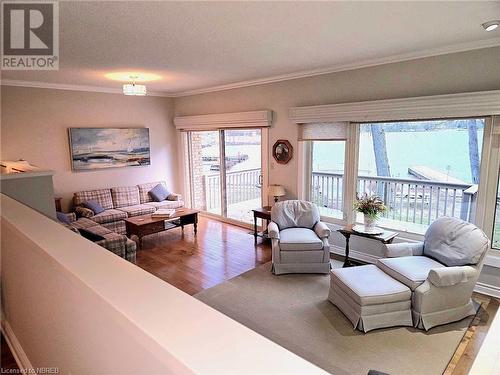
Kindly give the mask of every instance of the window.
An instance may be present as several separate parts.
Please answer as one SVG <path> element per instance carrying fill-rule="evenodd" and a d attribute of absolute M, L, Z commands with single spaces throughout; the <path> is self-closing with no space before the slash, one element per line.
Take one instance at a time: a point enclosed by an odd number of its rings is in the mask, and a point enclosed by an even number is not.
<path fill-rule="evenodd" d="M 494 222 L 492 240 L 492 247 L 493 249 L 500 250 L 500 172 L 499 170 L 499 174 L 497 186 L 496 205 Z"/>
<path fill-rule="evenodd" d="M 449 120 L 360 124 L 359 151 L 357 193 L 380 196 L 384 201 L 388 209 L 380 220 L 381 224 L 391 228 L 419 233 L 423 233 L 431 222 L 442 216 L 451 216 L 474 222 L 480 170 L 480 159 L 484 126 L 484 119 Z"/>
<path fill-rule="evenodd" d="M 209 213 L 245 223 L 253 223 L 252 209 L 262 206 L 262 129 L 245 128 L 241 129 L 216 130 L 212 131 L 191 131 L 187 133 L 188 148 L 186 157 L 190 171 L 189 182 L 192 207 Z"/>
<path fill-rule="evenodd" d="M 346 141 L 311 141 L 312 167 L 310 193 L 310 201 L 314 202 L 319 208 L 322 216 L 328 216 L 340 219 L 343 219 L 343 187 L 344 175 L 345 151 Z"/>

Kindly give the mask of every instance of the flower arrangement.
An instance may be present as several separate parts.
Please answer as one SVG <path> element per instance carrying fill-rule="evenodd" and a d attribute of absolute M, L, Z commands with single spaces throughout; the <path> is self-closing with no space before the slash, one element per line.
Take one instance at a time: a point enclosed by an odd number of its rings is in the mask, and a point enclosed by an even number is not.
<path fill-rule="evenodd" d="M 359 212 L 364 214 L 368 218 L 372 221 L 375 221 L 381 213 L 385 212 L 387 208 L 385 206 L 383 201 L 379 196 L 375 195 L 369 196 L 366 193 L 361 196 L 357 195 L 356 200 L 354 204 L 354 209 Z"/>

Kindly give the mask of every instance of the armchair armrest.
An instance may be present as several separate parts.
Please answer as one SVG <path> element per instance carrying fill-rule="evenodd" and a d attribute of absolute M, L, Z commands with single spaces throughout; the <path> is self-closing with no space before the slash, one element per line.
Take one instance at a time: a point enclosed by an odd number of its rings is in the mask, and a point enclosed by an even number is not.
<path fill-rule="evenodd" d="M 89 218 L 94 216 L 95 215 L 93 211 L 87 208 L 81 206 L 77 206 L 75 209 L 77 216 L 82 217 Z"/>
<path fill-rule="evenodd" d="M 179 201 L 182 200 L 182 196 L 181 194 L 171 193 L 167 198 L 167 200 L 175 201 Z"/>
<path fill-rule="evenodd" d="M 455 285 L 466 282 L 472 278 L 476 276 L 477 270 L 470 266 L 456 266 L 452 267 L 447 267 L 431 269 L 428 276 L 428 280 L 434 285 L 438 287 L 442 287 Z"/>
<path fill-rule="evenodd" d="M 314 228 L 313 228 L 316 234 L 319 238 L 327 238 L 330 236 L 331 232 L 331 231 L 326 224 L 320 221 L 315 224 Z"/>
<path fill-rule="evenodd" d="M 400 257 L 418 255 L 423 255 L 423 242 L 419 242 L 415 243 L 403 242 L 405 243 L 385 244 L 384 256 L 389 258 L 394 257 Z"/>
<path fill-rule="evenodd" d="M 268 226 L 268 236 L 272 239 L 279 239 L 279 230 L 278 225 L 274 222 L 271 221 Z"/>

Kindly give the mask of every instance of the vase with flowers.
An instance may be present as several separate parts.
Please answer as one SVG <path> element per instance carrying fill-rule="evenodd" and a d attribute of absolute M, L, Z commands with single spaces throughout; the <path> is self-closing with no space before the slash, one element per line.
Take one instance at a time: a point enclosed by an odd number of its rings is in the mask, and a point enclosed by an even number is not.
<path fill-rule="evenodd" d="M 375 195 L 369 195 L 365 193 L 361 196 L 358 195 L 354 204 L 354 209 L 364 215 L 364 223 L 366 231 L 371 231 L 375 230 L 375 225 L 378 218 L 380 214 L 386 211 L 386 207 L 383 201 L 379 196 Z"/>

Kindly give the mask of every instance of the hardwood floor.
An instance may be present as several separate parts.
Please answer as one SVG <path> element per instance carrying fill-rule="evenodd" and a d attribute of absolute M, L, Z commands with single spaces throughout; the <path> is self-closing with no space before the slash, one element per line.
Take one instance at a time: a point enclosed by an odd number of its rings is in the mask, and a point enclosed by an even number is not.
<path fill-rule="evenodd" d="M 264 243 L 259 239 L 258 244 L 254 246 L 254 239 L 249 230 L 210 219 L 200 217 L 196 237 L 191 226 L 186 226 L 183 233 L 180 229 L 170 230 L 143 238 L 143 248 L 137 252 L 137 265 L 147 271 L 191 295 L 195 294 L 254 268 L 271 260 L 271 250 L 269 242 Z"/>
<path fill-rule="evenodd" d="M 137 265 L 147 271 L 191 295 L 195 294 L 254 268 L 271 260 L 271 251 L 270 244 L 259 239 L 258 244 L 254 245 L 253 235 L 249 234 L 249 230 L 216 221 L 208 218 L 200 217 L 198 228 L 198 235 L 194 235 L 192 226 L 187 226 L 183 231 L 176 229 L 143 238 L 143 249 L 137 252 Z M 500 306 L 500 300 L 474 292 L 474 299 L 482 304 L 481 308 L 457 349 L 445 372 L 446 375 L 460 375 L 468 373 L 483 341 Z M 18 368 L 2 335 L 1 348 L 1 369 Z"/>

